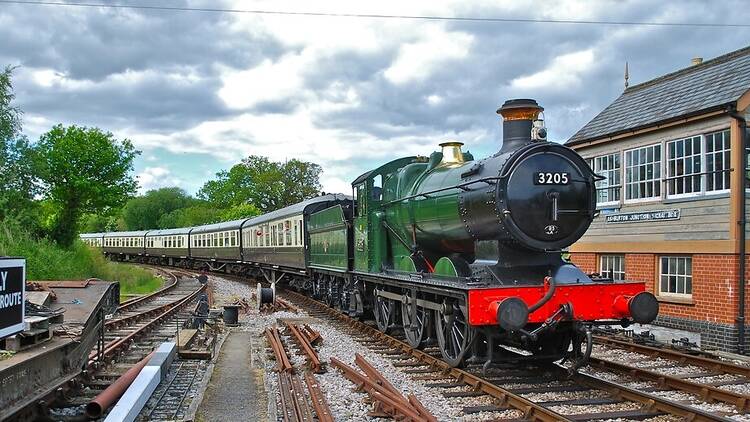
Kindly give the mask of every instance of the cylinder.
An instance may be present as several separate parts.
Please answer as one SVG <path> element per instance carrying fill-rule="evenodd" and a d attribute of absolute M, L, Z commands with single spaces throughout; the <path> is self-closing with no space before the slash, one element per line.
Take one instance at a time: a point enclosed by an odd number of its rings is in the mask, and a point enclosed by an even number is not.
<path fill-rule="evenodd" d="M 122 375 L 113 383 L 98 395 L 90 402 L 86 405 L 85 414 L 90 418 L 100 418 L 105 410 L 107 409 L 120 398 L 153 356 L 154 352 L 152 352 L 132 367 Z"/>
<path fill-rule="evenodd" d="M 270 288 L 265 288 L 259 283 L 257 283 L 256 291 L 257 303 L 259 309 L 265 304 L 273 305 L 275 301 L 275 283 L 272 283 Z"/>
<path fill-rule="evenodd" d="M 239 305 L 225 305 L 224 307 L 223 318 L 225 325 L 230 326 L 235 326 L 239 325 L 238 322 Z"/>

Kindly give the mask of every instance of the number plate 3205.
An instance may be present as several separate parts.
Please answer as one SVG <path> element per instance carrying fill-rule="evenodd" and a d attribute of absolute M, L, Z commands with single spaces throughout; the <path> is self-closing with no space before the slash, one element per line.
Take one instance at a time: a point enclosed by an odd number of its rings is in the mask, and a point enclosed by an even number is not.
<path fill-rule="evenodd" d="M 570 174 L 567 172 L 534 172 L 534 185 L 567 185 L 570 181 Z"/>

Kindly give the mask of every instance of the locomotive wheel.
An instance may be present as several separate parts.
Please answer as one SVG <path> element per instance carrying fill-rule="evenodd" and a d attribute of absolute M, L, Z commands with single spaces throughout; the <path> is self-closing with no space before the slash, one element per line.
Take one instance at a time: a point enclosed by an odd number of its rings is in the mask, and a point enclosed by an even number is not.
<path fill-rule="evenodd" d="M 386 334 L 391 326 L 396 308 L 394 301 L 380 296 L 375 296 L 374 303 L 374 307 L 373 311 L 378 329 Z"/>
<path fill-rule="evenodd" d="M 409 345 L 415 348 L 421 348 L 426 344 L 431 326 L 431 315 L 432 313 L 418 306 L 414 302 L 411 306 L 401 301 L 401 310 L 403 329 L 406 340 Z M 416 308 L 416 321 L 412 321 L 413 310 L 412 306 Z"/>
<path fill-rule="evenodd" d="M 436 320 L 436 334 L 440 350 L 443 357 L 446 362 L 453 367 L 458 367 L 462 365 L 466 356 L 470 349 L 475 337 L 475 332 L 469 325 L 463 312 L 457 303 L 446 304 L 447 308 L 445 312 L 436 311 L 435 322 Z"/>

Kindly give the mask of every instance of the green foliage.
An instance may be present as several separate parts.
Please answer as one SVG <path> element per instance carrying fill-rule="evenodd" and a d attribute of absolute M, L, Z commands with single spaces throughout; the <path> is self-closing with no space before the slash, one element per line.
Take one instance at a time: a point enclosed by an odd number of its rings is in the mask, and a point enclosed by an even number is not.
<path fill-rule="evenodd" d="M 11 80 L 13 68 L 7 66 L 0 74 L 0 221 L 13 221 L 29 227 L 36 227 L 38 210 L 32 199 L 37 192 L 34 176 L 33 159 L 32 150 L 27 139 L 21 135 L 21 109 L 12 104 L 14 96 Z"/>
<path fill-rule="evenodd" d="M 123 231 L 127 229 L 123 220 L 118 214 L 110 215 L 92 214 L 90 213 L 83 216 L 80 221 L 80 231 L 83 233 L 94 233 L 116 231 Z"/>
<path fill-rule="evenodd" d="M 261 214 L 260 210 L 253 204 L 239 204 L 231 207 L 222 211 L 220 215 L 221 221 L 228 221 L 241 219 L 251 217 L 257 216 Z"/>
<path fill-rule="evenodd" d="M 122 216 L 126 225 L 129 230 L 144 230 L 158 228 L 172 228 L 170 227 L 162 227 L 160 223 L 160 218 L 174 211 L 196 204 L 197 200 L 191 197 L 182 189 L 175 187 L 169 187 L 149 191 L 144 195 L 133 198 L 128 201 L 122 211 Z"/>
<path fill-rule="evenodd" d="M 176 210 L 162 216 L 159 220 L 158 227 L 162 229 L 188 227 L 214 223 L 222 221 L 221 216 L 222 210 L 215 207 L 209 204 L 201 202 L 200 204 Z"/>
<path fill-rule="evenodd" d="M 137 183 L 131 174 L 135 157 L 138 153 L 129 140 L 117 141 L 111 133 L 95 128 L 72 126 L 65 128 L 61 125 L 57 125 L 48 132 L 42 135 L 36 147 L 36 155 L 38 159 L 38 175 L 43 184 L 44 192 L 57 209 L 51 224 L 50 237 L 64 246 L 71 246 L 76 236 L 80 217 L 86 213 L 94 213 L 107 212 L 110 208 L 122 206 L 130 195 L 136 191 Z"/>
<path fill-rule="evenodd" d="M 65 249 L 47 239 L 39 239 L 15 225 L 2 225 L 0 229 L 0 255 L 17 256 L 27 258 L 27 280 L 75 280 L 91 278 L 98 278 L 108 281 L 120 281 L 121 295 L 130 294 L 143 294 L 159 289 L 162 281 L 148 271 L 137 267 L 109 262 L 99 250 L 92 249 L 80 241 L 75 241 L 70 248 Z"/>
<path fill-rule="evenodd" d="M 4 142 L 15 138 L 21 131 L 21 112 L 20 108 L 11 104 L 15 97 L 13 91 L 11 79 L 13 67 L 7 66 L 0 74 L 0 142 Z"/>
<path fill-rule="evenodd" d="M 288 206 L 317 195 L 321 188 L 319 177 L 322 170 L 319 165 L 294 159 L 286 162 L 272 162 L 266 157 L 252 155 L 233 167 L 228 171 L 222 171 L 216 174 L 217 178 L 208 182 L 199 190 L 198 196 L 220 207 L 227 207 L 245 204 L 252 204 L 264 213 Z"/>

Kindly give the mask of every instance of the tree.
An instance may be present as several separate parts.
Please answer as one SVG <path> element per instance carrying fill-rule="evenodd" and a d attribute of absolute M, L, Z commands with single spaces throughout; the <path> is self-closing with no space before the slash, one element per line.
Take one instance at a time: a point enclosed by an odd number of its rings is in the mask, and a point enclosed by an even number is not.
<path fill-rule="evenodd" d="M 197 196 L 221 207 L 227 207 L 245 204 L 251 204 L 257 207 L 263 214 L 310 198 L 317 195 L 321 189 L 319 177 L 322 170 L 319 165 L 294 159 L 286 162 L 272 162 L 266 157 L 252 155 L 233 167 L 228 171 L 223 171 L 216 174 L 217 178 L 207 182 L 200 190 Z"/>
<path fill-rule="evenodd" d="M 183 190 L 177 187 L 169 187 L 148 191 L 145 195 L 133 198 L 127 202 L 122 211 L 122 216 L 129 230 L 141 230 L 154 229 L 159 227 L 159 221 L 161 217 L 176 210 L 193 205 L 198 201 L 191 197 Z"/>
<path fill-rule="evenodd" d="M 162 216 L 159 220 L 159 228 L 164 229 L 196 226 L 215 223 L 223 221 L 221 216 L 222 210 L 208 203 L 201 202 L 200 204 L 176 210 Z"/>
<path fill-rule="evenodd" d="M 237 220 L 245 218 L 253 217 L 257 216 L 261 214 L 260 210 L 253 204 L 239 204 L 226 209 L 221 212 L 220 217 L 222 221 L 226 221 Z"/>
<path fill-rule="evenodd" d="M 20 108 L 11 104 L 15 97 L 13 91 L 11 79 L 13 67 L 7 66 L 0 74 L 0 140 L 3 144 L 7 141 L 15 138 L 21 131 L 21 112 Z"/>
<path fill-rule="evenodd" d="M 80 217 L 86 213 L 107 213 L 111 208 L 122 206 L 136 190 L 138 184 L 132 175 L 134 157 L 139 154 L 128 139 L 118 141 L 113 134 L 94 128 L 72 126 L 65 128 L 60 124 L 41 136 L 36 148 L 39 176 L 48 199 L 57 209 L 51 223 L 50 237 L 65 247 L 71 245 L 76 236 Z"/>
<path fill-rule="evenodd" d="M 21 135 L 21 109 L 12 104 L 15 97 L 13 91 L 11 79 L 13 67 L 6 67 L 0 74 L 0 221 L 12 220 L 25 227 L 36 227 L 38 209 L 33 201 L 34 196 L 37 191 L 32 150 L 26 138 Z"/>

